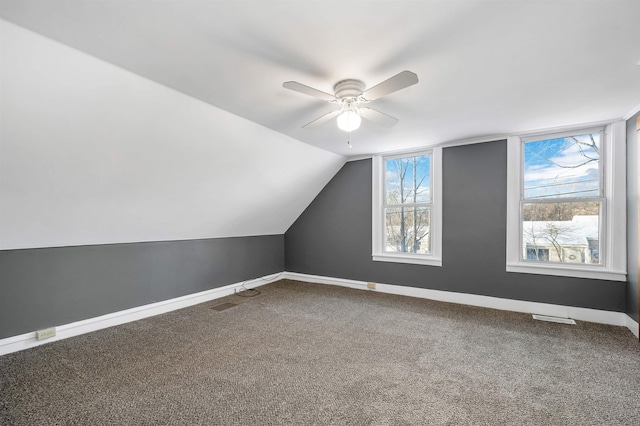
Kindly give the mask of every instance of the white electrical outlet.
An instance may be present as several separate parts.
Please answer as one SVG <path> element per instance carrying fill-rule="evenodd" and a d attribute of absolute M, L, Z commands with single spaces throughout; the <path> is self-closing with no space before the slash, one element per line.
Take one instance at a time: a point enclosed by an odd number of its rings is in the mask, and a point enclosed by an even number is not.
<path fill-rule="evenodd" d="M 56 335 L 56 330 L 55 326 L 50 328 L 37 331 L 36 332 L 36 340 L 41 340 L 53 337 Z"/>

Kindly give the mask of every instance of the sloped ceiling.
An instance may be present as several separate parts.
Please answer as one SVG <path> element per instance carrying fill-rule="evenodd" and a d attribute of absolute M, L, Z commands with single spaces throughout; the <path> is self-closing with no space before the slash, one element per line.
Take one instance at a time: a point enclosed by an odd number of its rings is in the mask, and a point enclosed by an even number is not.
<path fill-rule="evenodd" d="M 559 1 L 347 1 L 257 1 L 186 1 L 170 0 L 138 1 L 2 0 L 1 17 L 295 139 L 343 155 L 358 155 L 471 138 L 625 117 L 640 104 L 640 4 L 637 0 Z M 283 81 L 295 80 L 331 93 L 335 83 L 346 78 L 360 79 L 369 87 L 405 69 L 418 73 L 420 83 L 381 99 L 371 106 L 400 119 L 398 126 L 389 130 L 367 122 L 352 135 L 353 149 L 347 149 L 346 135 L 331 122 L 310 129 L 301 126 L 332 109 L 329 104 L 282 88 Z"/>
<path fill-rule="evenodd" d="M 0 249 L 10 249 L 283 234 L 344 163 L 346 158 L 296 140 L 7 22 L 0 21 L 1 74 L 0 124 Z"/>

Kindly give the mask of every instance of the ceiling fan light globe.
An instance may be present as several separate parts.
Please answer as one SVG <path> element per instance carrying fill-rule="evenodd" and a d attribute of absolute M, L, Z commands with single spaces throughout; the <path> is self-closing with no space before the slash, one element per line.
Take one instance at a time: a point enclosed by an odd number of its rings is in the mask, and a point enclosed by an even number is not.
<path fill-rule="evenodd" d="M 361 117 L 354 111 L 344 111 L 337 119 L 337 124 L 340 129 L 347 132 L 350 132 L 359 128 L 361 123 Z"/>

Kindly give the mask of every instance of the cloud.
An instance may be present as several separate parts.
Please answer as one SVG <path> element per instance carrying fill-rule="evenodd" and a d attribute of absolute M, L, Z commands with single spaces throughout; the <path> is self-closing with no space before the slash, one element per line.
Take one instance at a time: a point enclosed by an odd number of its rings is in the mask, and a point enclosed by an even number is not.
<path fill-rule="evenodd" d="M 564 168 L 551 164 L 548 166 L 540 166 L 530 167 L 525 169 L 525 182 L 530 183 L 536 182 L 540 184 L 549 183 L 559 181 L 567 182 L 584 180 L 585 177 L 590 178 L 599 174 L 598 169 L 598 165 L 596 161 L 573 168 Z M 563 163 L 567 165 L 572 163 Z"/>

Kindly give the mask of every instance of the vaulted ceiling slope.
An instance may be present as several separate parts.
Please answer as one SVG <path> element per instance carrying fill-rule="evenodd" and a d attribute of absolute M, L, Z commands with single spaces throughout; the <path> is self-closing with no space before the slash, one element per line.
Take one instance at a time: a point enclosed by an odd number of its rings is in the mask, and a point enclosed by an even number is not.
<path fill-rule="evenodd" d="M 296 140 L 8 22 L 1 21 L 0 171 L 0 249 L 7 249 L 275 234 L 283 234 L 317 194 L 344 163 L 346 158 Z"/>
<path fill-rule="evenodd" d="M 291 137 L 343 155 L 355 155 L 441 143 L 456 140 L 621 118 L 640 105 L 640 2 L 636 0 L 489 0 L 467 1 L 435 0 L 426 1 L 228 0 L 112 0 L 90 1 L 66 0 L 2 0 L 0 13 L 8 20 Z M 331 122 L 310 129 L 300 127 L 332 109 L 327 103 L 282 88 L 282 82 L 294 80 L 333 94 L 334 83 L 349 78 L 360 79 L 369 87 L 406 69 L 417 73 L 420 83 L 373 102 L 370 106 L 400 119 L 397 126 L 389 130 L 368 122 L 352 135 L 353 150 L 347 147 L 345 134 Z"/>

